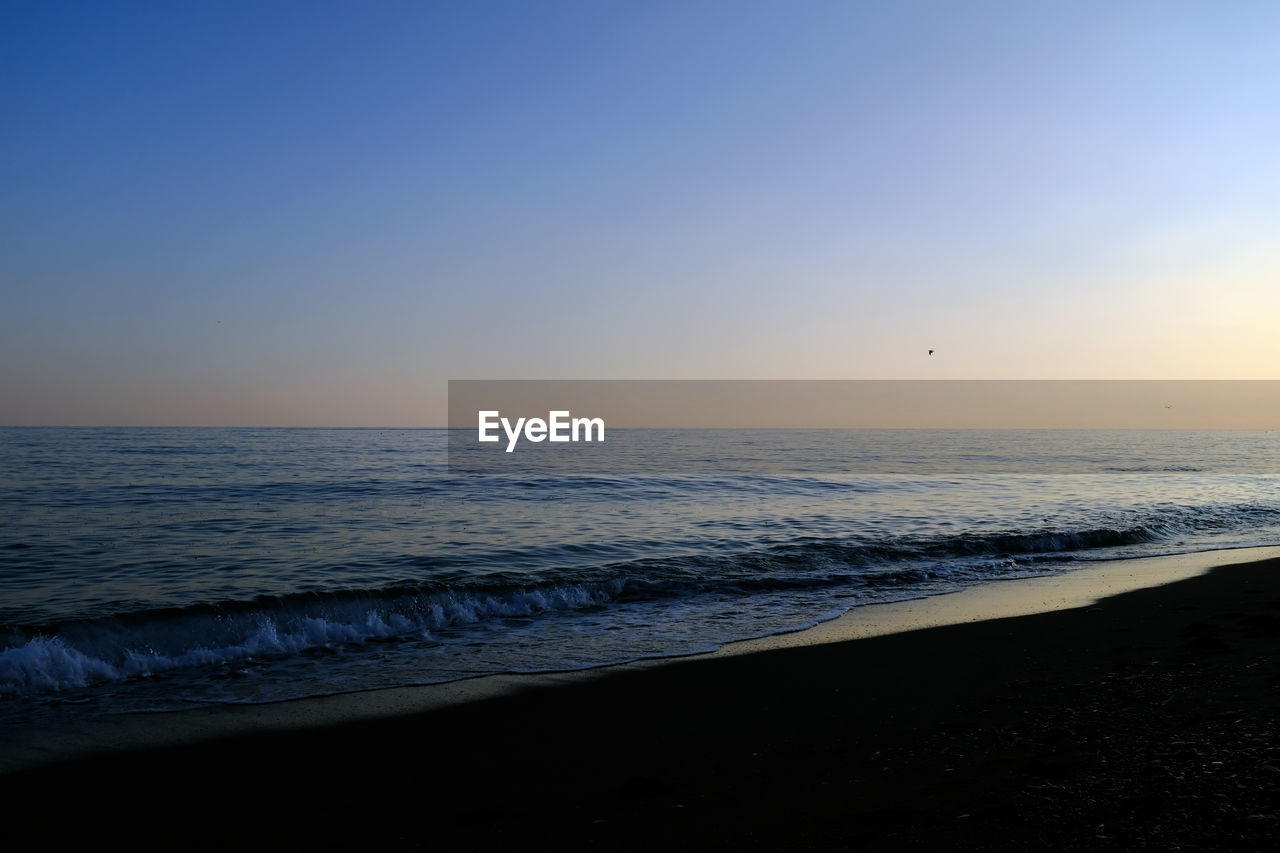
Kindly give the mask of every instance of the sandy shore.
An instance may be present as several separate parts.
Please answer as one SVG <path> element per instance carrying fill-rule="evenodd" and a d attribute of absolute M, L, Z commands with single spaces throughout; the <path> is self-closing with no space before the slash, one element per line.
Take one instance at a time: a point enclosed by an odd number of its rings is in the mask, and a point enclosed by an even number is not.
<path fill-rule="evenodd" d="M 543 686 L 511 693 L 509 683 L 477 689 L 472 701 L 405 713 L 408 694 L 388 700 L 395 715 L 58 762 L 0 777 L 0 801 L 24 835 L 48 845 L 96 844 L 113 837 L 146 847 L 277 848 L 327 847 L 469 849 L 992 849 L 1274 849 L 1280 829 L 1280 559 L 1246 563 L 1056 612 L 972 622 L 1030 594 L 1051 606 L 1078 603 L 1079 583 L 1050 592 L 1051 581 L 998 584 L 1005 592 L 970 595 L 976 610 L 957 610 L 959 595 L 898 605 L 906 624 L 880 609 L 880 628 L 868 628 L 866 613 L 818 628 L 863 638 L 817 644 L 799 634 L 706 657 L 574 677 L 545 677 Z M 936 619 L 922 613 L 950 600 L 961 624 L 885 633 Z M 177 724 L 157 714 L 158 728 Z"/>

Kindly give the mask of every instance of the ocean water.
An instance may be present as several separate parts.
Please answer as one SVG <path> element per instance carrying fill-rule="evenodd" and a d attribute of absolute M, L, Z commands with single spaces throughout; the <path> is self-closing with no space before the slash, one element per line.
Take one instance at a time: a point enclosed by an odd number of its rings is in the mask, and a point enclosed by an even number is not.
<path fill-rule="evenodd" d="M 248 703 L 459 679 L 490 673 L 560 670 L 716 649 L 725 642 L 804 628 L 862 605 L 951 592 L 973 584 L 1066 571 L 1100 560 L 1280 543 L 1280 433 L 1234 431 L 612 430 L 606 443 L 611 456 L 560 467 L 528 463 L 496 470 L 450 454 L 446 430 L 0 428 L 0 720 L 21 721 L 73 710 L 91 714 L 175 709 L 199 704 Z"/>

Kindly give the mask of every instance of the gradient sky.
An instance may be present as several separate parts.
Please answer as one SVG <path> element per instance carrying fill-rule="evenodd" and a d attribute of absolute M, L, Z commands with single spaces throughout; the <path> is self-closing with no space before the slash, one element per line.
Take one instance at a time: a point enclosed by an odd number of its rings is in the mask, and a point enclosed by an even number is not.
<path fill-rule="evenodd" d="M 443 425 L 447 378 L 1280 378 L 1280 3 L 878 2 L 70 3 L 2 0 L 0 13 L 0 424 Z"/>

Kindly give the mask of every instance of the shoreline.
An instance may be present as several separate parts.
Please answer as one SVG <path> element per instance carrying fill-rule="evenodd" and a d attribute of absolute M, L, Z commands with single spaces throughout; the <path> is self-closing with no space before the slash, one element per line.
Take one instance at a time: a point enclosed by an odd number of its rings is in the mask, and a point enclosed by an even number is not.
<path fill-rule="evenodd" d="M 277 849 L 376 843 L 382 847 L 616 849 L 1038 849 L 1051 837 L 1054 849 L 1274 849 L 1280 828 L 1280 559 L 1228 564 L 1179 581 L 1113 595 L 1087 606 L 818 644 L 653 662 L 546 680 L 542 686 L 424 711 L 324 726 L 243 733 L 200 743 L 115 751 L 0 776 L 0 797 L 47 846 L 96 843 L 113 836 L 142 849 L 171 847 Z"/>
<path fill-rule="evenodd" d="M 1108 597 L 1185 580 L 1226 565 L 1280 559 L 1280 546 L 1256 546 L 1156 556 L 1101 560 L 1066 571 L 1041 576 L 993 580 L 950 593 L 853 608 L 838 617 L 803 630 L 729 643 L 706 657 L 745 654 L 780 648 L 825 644 L 973 622 L 1017 617 L 1087 606 Z"/>
<path fill-rule="evenodd" d="M 1280 559 L 1280 546 L 1264 546 L 1102 561 L 1053 575 L 992 581 L 950 593 L 854 607 L 838 617 L 795 631 L 730 642 L 711 652 L 648 658 L 574 670 L 483 675 L 451 682 L 377 689 L 253 704 L 228 704 L 169 711 L 123 713 L 75 720 L 71 725 L 10 727 L 0 735 L 0 778 L 31 768 L 140 750 L 193 745 L 249 735 L 306 730 L 402 717 L 517 695 L 525 691 L 576 685 L 616 674 L 786 649 L 811 647 L 975 622 L 1018 617 L 1087 606 L 1107 597 L 1185 580 L 1227 564 Z"/>

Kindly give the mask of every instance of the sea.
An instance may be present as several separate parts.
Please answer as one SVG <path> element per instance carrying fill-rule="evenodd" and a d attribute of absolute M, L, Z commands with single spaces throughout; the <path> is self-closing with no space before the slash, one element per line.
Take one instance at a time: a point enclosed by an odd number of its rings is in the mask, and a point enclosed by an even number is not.
<path fill-rule="evenodd" d="M 561 671 L 716 650 L 727 642 L 802 630 L 858 607 L 954 592 L 974 585 L 1066 572 L 1106 560 L 1280 544 L 1280 431 L 1007 430 L 610 430 L 605 443 L 613 455 L 576 466 L 515 465 L 497 469 L 450 454 L 447 429 L 0 428 L 0 720 L 19 724 L 65 714 L 130 714 L 215 705 L 257 703 L 461 680 L 489 674 Z"/>

